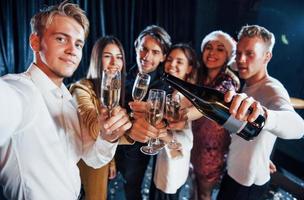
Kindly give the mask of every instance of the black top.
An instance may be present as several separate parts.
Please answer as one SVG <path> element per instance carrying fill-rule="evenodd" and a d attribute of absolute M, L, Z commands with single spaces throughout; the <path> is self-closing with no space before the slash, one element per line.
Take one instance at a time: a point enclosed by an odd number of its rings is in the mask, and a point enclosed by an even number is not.
<path fill-rule="evenodd" d="M 161 79 L 161 77 L 164 71 L 163 65 L 162 64 L 158 66 L 157 69 L 152 72 L 148 73 L 151 77 L 150 83 L 148 89 L 148 91 L 151 89 L 162 89 L 166 91 L 167 92 L 171 92 L 167 83 L 163 82 Z M 126 90 L 125 96 L 126 108 L 130 113 L 130 109 L 127 103 L 131 101 L 133 101 L 132 96 L 132 91 L 135 80 L 138 72 L 139 72 L 138 67 L 137 65 L 134 65 L 129 71 L 127 74 L 125 86 L 125 92 Z M 148 96 L 148 92 L 147 93 L 143 100 L 144 101 L 146 100 Z"/>

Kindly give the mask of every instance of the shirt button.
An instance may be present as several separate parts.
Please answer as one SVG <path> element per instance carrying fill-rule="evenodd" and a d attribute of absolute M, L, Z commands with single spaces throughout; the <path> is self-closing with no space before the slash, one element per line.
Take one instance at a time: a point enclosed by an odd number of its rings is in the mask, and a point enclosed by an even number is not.
<path fill-rule="evenodd" d="M 61 92 L 60 91 L 56 91 L 55 95 L 56 95 L 57 98 L 63 98 L 63 96 Z"/>

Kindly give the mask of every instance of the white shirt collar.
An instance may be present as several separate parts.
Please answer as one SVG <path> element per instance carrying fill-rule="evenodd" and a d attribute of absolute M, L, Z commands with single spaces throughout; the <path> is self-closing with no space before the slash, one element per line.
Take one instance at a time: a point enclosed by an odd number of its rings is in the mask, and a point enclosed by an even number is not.
<path fill-rule="evenodd" d="M 42 93 L 47 92 L 49 92 L 48 91 L 52 93 L 56 96 L 58 97 L 62 96 L 64 98 L 71 101 L 72 97 L 70 93 L 64 84 L 62 83 L 60 87 L 59 87 L 42 71 L 36 64 L 32 63 L 26 72 L 26 73 L 30 74 L 31 79 L 36 83 L 35 85 L 37 86 Z"/>

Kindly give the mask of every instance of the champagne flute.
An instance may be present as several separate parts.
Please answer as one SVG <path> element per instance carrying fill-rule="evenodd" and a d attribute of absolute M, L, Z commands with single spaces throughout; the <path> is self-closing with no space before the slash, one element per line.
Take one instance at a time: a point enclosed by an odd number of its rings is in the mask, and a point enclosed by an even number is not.
<path fill-rule="evenodd" d="M 120 98 L 121 82 L 121 74 L 119 70 L 111 70 L 105 69 L 102 74 L 101 91 L 101 102 L 108 110 L 108 117 L 111 117 L 111 112 L 113 108 L 119 105 Z"/>
<path fill-rule="evenodd" d="M 154 89 L 149 90 L 149 94 L 147 102 L 147 108 L 146 119 L 151 125 L 156 126 L 162 121 L 164 113 L 165 96 L 165 92 L 164 90 Z M 144 146 L 140 148 L 141 152 L 147 155 L 153 155 L 158 154 L 159 150 L 154 148 L 152 143 L 152 139 L 150 138 L 147 146 Z"/>
<path fill-rule="evenodd" d="M 179 114 L 180 108 L 181 98 L 179 94 L 168 94 L 166 97 L 166 119 L 170 122 L 176 122 L 180 120 L 180 112 Z M 182 144 L 177 141 L 174 133 L 172 133 L 172 139 L 167 145 L 169 149 L 173 149 L 177 150 L 181 148 Z"/>
<path fill-rule="evenodd" d="M 149 85 L 150 81 L 151 78 L 149 74 L 147 74 L 139 72 L 136 77 L 133 87 L 132 92 L 132 97 L 135 102 L 138 101 L 140 101 L 145 97 L 148 90 Z M 133 118 L 135 113 L 131 112 L 130 115 L 131 118 Z"/>
<path fill-rule="evenodd" d="M 147 92 L 150 81 L 150 79 L 151 79 L 149 74 L 147 74 L 139 72 L 135 80 L 132 91 L 132 97 L 134 101 L 141 101 L 145 96 Z"/>

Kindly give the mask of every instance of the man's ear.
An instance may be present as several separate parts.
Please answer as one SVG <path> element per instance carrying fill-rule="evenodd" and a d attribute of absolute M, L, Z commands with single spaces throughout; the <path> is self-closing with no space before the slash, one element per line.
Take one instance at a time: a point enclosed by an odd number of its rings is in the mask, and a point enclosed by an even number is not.
<path fill-rule="evenodd" d="M 30 36 L 30 45 L 32 49 L 34 52 L 38 52 L 40 49 L 40 37 L 36 34 L 38 33 L 32 33 Z"/>
<path fill-rule="evenodd" d="M 265 57 L 265 62 L 266 64 L 270 61 L 272 57 L 272 53 L 268 51 L 267 50 Z"/>
<path fill-rule="evenodd" d="M 191 64 L 190 66 L 188 66 L 186 74 L 189 75 L 192 71 L 193 68 Z"/>
<path fill-rule="evenodd" d="M 163 54 L 162 59 L 161 58 L 160 62 L 164 62 L 166 58 L 166 54 Z"/>

